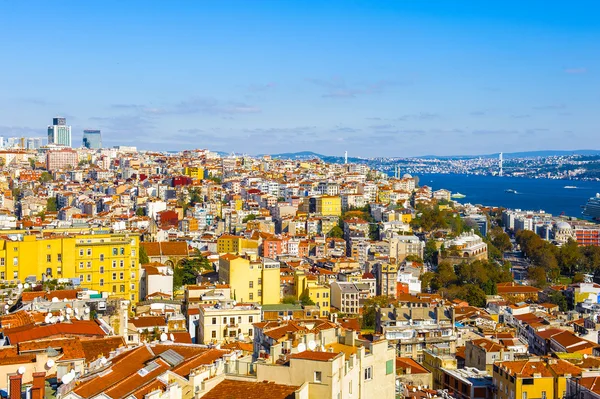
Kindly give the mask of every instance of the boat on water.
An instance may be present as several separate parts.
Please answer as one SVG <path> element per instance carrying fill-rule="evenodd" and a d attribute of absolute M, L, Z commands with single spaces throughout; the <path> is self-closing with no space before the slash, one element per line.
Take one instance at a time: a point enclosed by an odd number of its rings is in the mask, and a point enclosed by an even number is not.
<path fill-rule="evenodd" d="M 564 186 L 564 189 L 576 189 L 579 187 L 575 186 L 571 186 L 567 185 L 568 186 Z"/>
<path fill-rule="evenodd" d="M 600 220 L 600 193 L 597 193 L 595 197 L 590 198 L 584 207 L 583 212 L 584 215 L 592 218 L 596 220 Z"/>
<path fill-rule="evenodd" d="M 505 193 L 515 194 L 519 194 L 518 193 L 516 190 L 512 189 L 507 189 L 506 188 Z"/>
<path fill-rule="evenodd" d="M 459 192 L 453 194 L 452 193 L 451 198 L 455 198 L 459 199 L 466 198 L 466 195 L 463 194 Z"/>

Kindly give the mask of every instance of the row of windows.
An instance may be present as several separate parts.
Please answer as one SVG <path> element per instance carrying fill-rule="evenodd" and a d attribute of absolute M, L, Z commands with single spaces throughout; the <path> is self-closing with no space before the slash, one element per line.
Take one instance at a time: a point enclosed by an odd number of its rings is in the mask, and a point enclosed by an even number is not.
<path fill-rule="evenodd" d="M 231 331 L 229 332 L 229 336 L 230 338 L 234 338 L 239 334 L 241 333 L 241 329 L 240 328 L 236 334 L 236 331 Z M 211 336 L 212 339 L 216 339 L 217 337 L 217 333 L 216 331 L 212 331 Z M 248 330 L 248 335 L 251 336 L 253 335 L 253 330 L 251 329 Z"/>
<path fill-rule="evenodd" d="M 112 255 L 115 256 L 121 255 L 125 255 L 125 249 L 124 247 L 118 248 L 114 247 L 113 249 L 112 247 Z M 92 250 L 91 248 L 87 248 L 87 250 L 81 249 L 79 251 L 79 256 L 84 256 L 84 253 L 86 253 L 88 257 L 92 255 Z M 135 250 L 133 248 L 131 252 L 132 256 L 136 255 L 135 254 Z M 103 260 L 105 255 L 104 254 L 100 254 L 100 259 Z"/>
<path fill-rule="evenodd" d="M 229 317 L 229 321 L 229 325 L 233 325 L 236 324 L 236 317 Z M 238 315 L 237 320 L 237 324 L 241 324 L 243 319 L 243 317 Z M 248 323 L 253 323 L 254 321 L 254 316 L 248 316 Z M 217 324 L 217 317 L 212 317 L 212 324 L 215 325 Z M 228 324 L 227 319 L 228 321 L 228 317 L 223 317 L 223 323 L 221 324 Z"/>
<path fill-rule="evenodd" d="M 118 273 L 114 272 L 112 274 L 112 280 L 117 280 L 117 274 Z M 92 276 L 91 274 L 87 274 L 86 277 L 86 281 L 91 281 Z M 119 278 L 120 280 L 124 280 L 124 273 L 122 272 L 119 273 Z M 81 281 L 84 281 L 84 275 L 82 274 L 79 275 Z M 135 278 L 134 275 L 135 274 L 132 274 L 132 278 Z M 101 282 L 105 281 L 103 280 L 105 279 L 100 279 Z"/>
<path fill-rule="evenodd" d="M 249 288 L 253 288 L 254 284 L 254 281 L 250 280 L 249 283 Z M 262 278 L 258 278 L 257 285 L 262 285 Z"/>
<path fill-rule="evenodd" d="M 112 262 L 112 267 L 115 268 L 117 267 L 117 262 L 118 261 L 114 260 Z M 121 260 L 119 262 L 119 267 L 122 268 L 124 267 L 124 262 L 125 261 Z M 91 260 L 86 263 L 87 268 L 91 268 L 92 264 Z M 82 269 L 84 268 L 84 262 L 79 262 L 79 268 Z M 136 268 L 135 261 L 134 261 L 131 262 L 131 267 Z M 100 266 L 101 270 L 104 270 L 104 266 Z"/>

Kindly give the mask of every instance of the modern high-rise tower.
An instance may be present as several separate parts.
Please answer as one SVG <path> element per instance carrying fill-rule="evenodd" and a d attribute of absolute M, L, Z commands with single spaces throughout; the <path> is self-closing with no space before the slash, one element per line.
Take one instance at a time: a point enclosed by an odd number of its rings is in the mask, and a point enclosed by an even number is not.
<path fill-rule="evenodd" d="M 101 131 L 99 130 L 83 130 L 83 146 L 89 149 L 98 149 L 102 148 Z"/>
<path fill-rule="evenodd" d="M 66 126 L 66 118 L 58 117 L 53 119 L 53 124 L 48 127 L 48 144 L 52 144 L 65 146 L 70 147 L 72 146 L 71 137 L 71 126 Z"/>

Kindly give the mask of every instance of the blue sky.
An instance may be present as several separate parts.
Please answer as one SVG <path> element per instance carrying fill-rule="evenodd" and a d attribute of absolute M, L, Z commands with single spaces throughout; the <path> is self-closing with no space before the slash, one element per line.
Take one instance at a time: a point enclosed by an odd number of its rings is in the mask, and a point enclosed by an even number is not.
<path fill-rule="evenodd" d="M 73 143 L 80 144 L 83 128 L 101 128 L 105 145 L 136 145 L 142 149 L 169 150 L 204 148 L 253 154 L 310 150 L 327 154 L 342 154 L 346 149 L 352 156 L 395 156 L 473 154 L 550 149 L 600 148 L 598 113 L 600 109 L 600 3 L 596 1 L 412 1 L 217 1 L 113 1 L 91 2 L 70 1 L 0 2 L 0 53 L 0 136 L 44 136 L 52 116 L 65 116 L 73 127 Z"/>

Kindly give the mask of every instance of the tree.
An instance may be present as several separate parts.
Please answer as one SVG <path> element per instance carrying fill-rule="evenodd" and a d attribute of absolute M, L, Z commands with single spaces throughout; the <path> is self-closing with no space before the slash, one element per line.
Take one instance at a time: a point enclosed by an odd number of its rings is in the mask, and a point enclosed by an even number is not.
<path fill-rule="evenodd" d="M 568 306 L 567 301 L 565 297 L 562 293 L 563 292 L 555 291 L 549 297 L 549 302 L 558 305 L 561 312 L 567 311 L 568 310 Z"/>
<path fill-rule="evenodd" d="M 282 302 L 284 304 L 295 304 L 299 301 L 294 297 L 296 296 L 291 295 L 287 295 L 283 297 Z"/>
<path fill-rule="evenodd" d="M 145 208 L 141 207 L 138 207 L 136 210 L 136 215 L 139 216 L 145 216 L 146 213 Z"/>
<path fill-rule="evenodd" d="M 411 254 L 412 255 L 408 255 L 405 259 L 405 261 L 410 262 L 414 262 L 423 263 L 423 259 L 417 255 Z"/>
<path fill-rule="evenodd" d="M 149 258 L 145 249 L 143 246 L 140 246 L 139 249 L 139 263 L 142 264 L 149 264 L 150 262 Z"/>
<path fill-rule="evenodd" d="M 57 199 L 54 197 L 50 197 L 47 199 L 47 203 L 46 210 L 50 212 L 56 212 L 58 209 Z"/>
<path fill-rule="evenodd" d="M 528 268 L 528 278 L 532 283 L 532 285 L 536 287 L 541 289 L 545 288 L 548 284 L 546 271 L 544 268 L 537 266 L 533 266 Z"/>
<path fill-rule="evenodd" d="M 583 273 L 575 273 L 573 277 L 572 282 L 574 284 L 578 283 L 582 283 L 585 282 L 585 277 Z"/>
<path fill-rule="evenodd" d="M 309 295 L 308 290 L 305 290 L 300 296 L 299 298 L 300 302 L 303 306 L 311 306 L 315 305 L 314 300 L 313 302 Z"/>
<path fill-rule="evenodd" d="M 437 257 L 438 251 L 436 243 L 434 240 L 430 239 L 426 243 L 424 250 L 424 261 L 432 264 L 436 264 L 437 262 Z"/>
<path fill-rule="evenodd" d="M 175 289 L 181 288 L 182 286 L 196 284 L 198 275 L 203 271 L 209 270 L 213 269 L 208 259 L 198 254 L 194 256 L 183 260 L 178 265 L 174 267 L 174 271 L 173 284 Z"/>
<path fill-rule="evenodd" d="M 435 277 L 435 273 L 431 272 L 426 272 L 422 274 L 421 274 L 420 278 L 421 282 L 421 289 L 423 292 L 427 292 L 430 288 L 433 281 Z"/>
<path fill-rule="evenodd" d="M 491 243 L 502 253 L 512 250 L 512 243 L 509 236 L 504 231 L 501 227 L 495 227 L 490 231 L 489 235 Z"/>
<path fill-rule="evenodd" d="M 458 279 L 454 269 L 454 266 L 447 262 L 443 262 L 438 266 L 437 275 L 437 280 L 440 287 L 448 286 L 453 283 L 455 283 Z"/>
<path fill-rule="evenodd" d="M 344 233 L 342 229 L 338 226 L 334 226 L 330 231 L 328 235 L 330 236 L 328 237 L 338 238 L 342 238 L 344 237 Z"/>
<path fill-rule="evenodd" d="M 247 223 L 249 221 L 255 220 L 257 216 L 254 214 L 249 214 L 243 218 L 242 223 Z"/>
<path fill-rule="evenodd" d="M 558 261 L 561 270 L 563 274 L 570 275 L 574 275 L 578 266 L 580 261 L 581 255 L 577 242 L 573 239 L 569 239 L 565 244 L 561 246 L 558 255 Z"/>
<path fill-rule="evenodd" d="M 375 328 L 377 308 L 386 307 L 390 305 L 391 299 L 387 296 L 374 296 L 376 297 L 369 298 L 364 301 L 363 304 L 362 322 L 363 328 Z"/>

